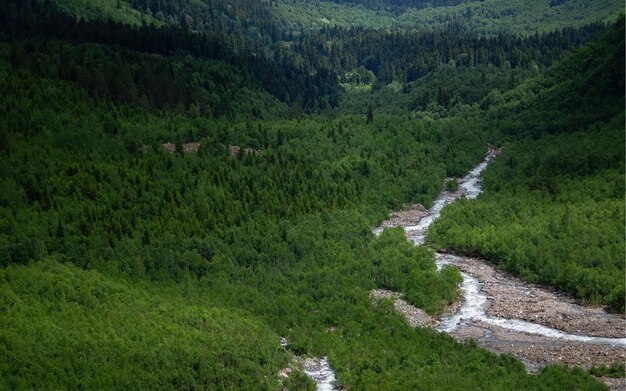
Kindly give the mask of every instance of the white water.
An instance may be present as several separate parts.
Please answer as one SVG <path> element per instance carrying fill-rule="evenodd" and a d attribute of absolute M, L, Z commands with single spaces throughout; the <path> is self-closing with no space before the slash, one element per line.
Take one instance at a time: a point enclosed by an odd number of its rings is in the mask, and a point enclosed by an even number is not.
<path fill-rule="evenodd" d="M 306 358 L 304 359 L 296 357 L 302 364 L 305 374 L 315 382 L 317 391 L 335 391 L 339 390 L 335 386 L 335 374 L 326 356 L 320 358 Z M 285 349 L 289 347 L 289 342 L 285 337 L 280 337 L 280 345 Z"/>
<path fill-rule="evenodd" d="M 334 391 L 338 389 L 335 386 L 335 374 L 328 361 L 328 357 L 323 357 L 318 361 L 314 359 L 306 359 L 303 365 L 305 374 L 315 381 L 317 391 Z"/>
<path fill-rule="evenodd" d="M 457 312 L 443 318 L 435 329 L 445 332 L 451 332 L 472 321 L 480 321 L 509 330 L 578 342 L 616 346 L 626 346 L 626 338 L 608 338 L 584 336 L 571 334 L 538 324 L 515 319 L 508 319 L 490 316 L 487 313 L 489 302 L 480 282 L 474 277 L 462 272 L 463 281 L 461 290 L 464 301 Z M 490 153 L 485 160 L 478 165 L 465 176 L 459 185 L 460 192 L 451 193 L 444 191 L 434 202 L 429 215 L 421 219 L 416 225 L 405 227 L 405 231 L 413 243 L 418 246 L 424 243 L 427 230 L 430 226 L 439 216 L 444 206 L 462 197 L 470 199 L 476 198 L 482 190 L 480 184 L 480 175 L 495 154 Z M 462 259 L 461 257 L 437 253 L 436 260 L 438 268 L 446 264 L 452 264 Z M 381 233 L 384 228 L 378 226 L 374 231 L 375 236 Z"/>
<path fill-rule="evenodd" d="M 489 307 L 489 302 L 485 293 L 481 290 L 482 284 L 475 278 L 465 273 L 461 273 L 463 280 L 461 290 L 464 300 L 462 305 L 457 312 L 443 318 L 439 323 L 435 329 L 446 332 L 451 332 L 468 323 L 473 320 L 481 320 L 486 317 L 486 312 Z M 436 255 L 437 267 L 440 268 L 444 265 L 454 263 L 453 258 L 458 258 L 460 257 L 448 256 L 437 253 Z"/>
<path fill-rule="evenodd" d="M 465 301 L 457 312 L 443 318 L 435 329 L 446 332 L 451 332 L 472 321 L 479 321 L 513 331 L 533 334 L 576 342 L 617 346 L 626 346 L 626 338 L 609 338 L 582 336 L 568 333 L 538 324 L 516 319 L 508 319 L 490 316 L 486 313 L 489 307 L 489 302 L 480 282 L 474 277 L 462 272 L 463 282 L 461 289 Z M 437 253 L 436 258 L 438 268 L 447 264 L 453 264 L 463 259 L 463 257 Z"/>

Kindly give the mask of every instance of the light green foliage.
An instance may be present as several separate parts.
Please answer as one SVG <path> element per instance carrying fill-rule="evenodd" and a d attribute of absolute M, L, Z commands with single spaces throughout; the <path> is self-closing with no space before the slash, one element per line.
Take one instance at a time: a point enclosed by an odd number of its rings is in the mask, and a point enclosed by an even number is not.
<path fill-rule="evenodd" d="M 370 91 L 376 80 L 374 73 L 366 69 L 362 65 L 356 69 L 350 72 L 346 72 L 340 80 L 340 86 L 347 90 L 366 91 Z"/>
<path fill-rule="evenodd" d="M 249 33 L 263 35 L 265 27 L 260 19 L 269 12 L 283 26 L 295 32 L 299 31 L 301 27 L 308 29 L 337 26 L 342 27 L 360 27 L 378 29 L 400 28 L 437 29 L 456 23 L 463 29 L 487 35 L 508 32 L 531 35 L 537 32 L 548 32 L 568 26 L 578 27 L 599 21 L 612 23 L 623 9 L 622 2 L 615 0 L 566 0 L 555 6 L 551 0 L 501 0 L 467 1 L 457 5 L 419 8 L 394 8 L 383 5 L 368 7 L 358 4 L 325 0 L 283 0 L 271 1 L 264 5 L 248 0 L 240 0 L 236 2 L 212 1 L 211 6 L 221 14 L 223 18 L 232 20 L 234 25 L 239 25 L 243 21 L 254 26 Z M 122 22 L 137 25 L 143 22 L 158 24 L 177 24 L 184 23 L 197 30 L 214 30 L 214 26 L 205 3 L 190 1 L 172 1 L 173 5 L 167 7 L 147 6 L 145 2 L 121 0 L 99 0 L 95 1 L 55 0 L 66 12 L 85 19 L 109 18 Z M 263 13 L 254 15 L 257 9 L 263 9 Z"/>
<path fill-rule="evenodd" d="M 129 5 L 127 1 L 123 0 L 55 0 L 64 11 L 74 16 L 78 19 L 97 19 L 101 18 L 106 19 L 110 19 L 133 25 L 141 25 L 143 21 L 145 23 L 160 25 L 160 21 L 154 18 L 152 13 L 148 14 L 145 9 L 141 10 L 135 9 Z"/>
<path fill-rule="evenodd" d="M 440 27 L 446 23 L 460 22 L 465 29 L 488 35 L 506 31 L 527 35 L 531 35 L 537 32 L 548 32 L 560 27 L 569 26 L 581 26 L 601 20 L 607 22 L 613 22 L 623 10 L 622 2 L 614 0 L 601 0 L 597 1 L 575 0 L 562 1 L 560 5 L 550 6 L 551 0 L 536 0 L 532 1 L 518 0 L 489 0 L 485 1 L 470 1 L 453 7 L 427 8 L 419 10 L 408 11 L 398 18 L 401 25 L 436 28 Z"/>
<path fill-rule="evenodd" d="M 301 1 L 281 0 L 277 9 L 284 18 L 304 26 L 317 28 L 329 25 L 346 27 L 355 26 L 369 28 L 386 29 L 394 27 L 426 29 L 438 29 L 450 24 L 458 24 L 460 28 L 486 35 L 496 34 L 500 32 L 513 32 L 526 35 L 531 35 L 537 32 L 547 32 L 567 26 L 581 26 L 598 21 L 613 22 L 624 8 L 622 2 L 615 0 L 601 0 L 597 1 L 575 0 L 562 1 L 559 5 L 551 6 L 551 0 L 526 1 L 522 0 L 502 0 L 468 1 L 457 5 L 444 7 L 407 8 L 397 11 L 384 6 L 369 8 L 347 2 L 338 4 L 333 1 Z"/>
<path fill-rule="evenodd" d="M 378 112 L 400 115 L 412 112 L 421 117 L 429 117 L 433 118 L 452 117 L 459 114 L 464 115 L 475 110 L 476 105 L 487 107 L 494 103 L 492 97 L 496 92 L 501 95 L 501 91 L 506 91 L 512 89 L 525 80 L 535 75 L 537 71 L 525 69 L 501 69 L 493 67 L 482 67 L 460 68 L 443 66 L 402 87 L 396 82 L 391 85 L 372 90 L 369 86 L 361 84 L 340 84 L 344 89 L 340 96 L 339 113 L 356 113 L 371 102 Z"/>
<path fill-rule="evenodd" d="M 279 389 L 276 373 L 287 361 L 287 356 L 277 343 L 278 336 L 256 319 L 217 307 L 209 302 L 192 304 L 174 291 L 160 291 L 156 288 L 113 280 L 95 271 L 85 271 L 50 258 L 27 266 L 13 265 L 0 270 L 0 358 L 0 388 L 47 389 L 189 389 L 208 388 L 237 390 L 244 389 Z"/>
<path fill-rule="evenodd" d="M 276 9 L 278 14 L 295 25 L 307 26 L 309 28 L 318 28 L 326 26 L 355 27 L 378 28 L 390 28 L 397 24 L 393 13 L 383 10 L 375 10 L 367 9 L 361 6 L 352 4 L 340 4 L 330 1 L 299 1 L 279 0 Z"/>
<path fill-rule="evenodd" d="M 396 291 L 405 292 L 408 300 L 418 307 L 423 309 L 432 314 L 436 314 L 457 298 L 456 290 L 462 279 L 457 269 L 452 267 L 443 268 L 438 274 L 432 261 L 432 253 L 424 247 L 415 250 L 412 244 L 402 240 L 404 233 L 402 229 L 388 230 L 383 231 L 380 238 L 373 243 L 376 255 L 372 262 L 379 270 L 376 283 L 384 288 Z M 392 241 L 393 236 L 397 238 Z"/>

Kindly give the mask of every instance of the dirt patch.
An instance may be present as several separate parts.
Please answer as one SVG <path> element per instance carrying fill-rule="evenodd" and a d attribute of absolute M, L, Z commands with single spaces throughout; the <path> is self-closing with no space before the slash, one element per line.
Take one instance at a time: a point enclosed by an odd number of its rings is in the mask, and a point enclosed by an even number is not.
<path fill-rule="evenodd" d="M 375 301 L 383 299 L 389 299 L 393 300 L 394 308 L 403 315 L 411 327 L 433 327 L 436 323 L 435 319 L 422 310 L 412 305 L 403 299 L 400 293 L 382 289 L 378 289 L 370 291 L 370 297 Z"/>
<path fill-rule="evenodd" d="M 181 144 L 183 153 L 197 153 L 202 143 L 198 142 L 189 142 L 191 143 L 187 143 Z M 164 143 L 162 145 L 165 150 L 172 154 L 176 153 L 176 144 L 172 143 Z"/>
<path fill-rule="evenodd" d="M 261 153 L 260 151 L 252 148 L 243 148 L 243 150 L 240 146 L 234 145 L 230 145 L 228 148 L 231 156 L 236 157 L 243 153 L 243 154 L 260 155 Z"/>

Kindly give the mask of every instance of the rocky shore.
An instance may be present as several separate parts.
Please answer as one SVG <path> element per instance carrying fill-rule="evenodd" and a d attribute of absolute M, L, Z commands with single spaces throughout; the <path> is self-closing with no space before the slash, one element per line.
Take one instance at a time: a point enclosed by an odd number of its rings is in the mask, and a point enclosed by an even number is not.
<path fill-rule="evenodd" d="M 598 337 L 619 338 L 626 338 L 626 322 L 624 318 L 608 313 L 601 308 L 582 306 L 572 299 L 546 288 L 525 283 L 519 279 L 509 274 L 496 269 L 493 265 L 481 260 L 469 258 L 461 258 L 455 264 L 460 270 L 473 276 L 482 282 L 483 288 L 491 302 L 487 313 L 492 316 L 511 319 L 518 319 L 547 326 L 573 334 Z"/>
<path fill-rule="evenodd" d="M 380 227 L 384 228 L 393 227 L 404 227 L 413 225 L 420 221 L 424 217 L 429 215 L 431 213 L 422 205 L 418 203 L 412 205 L 406 210 L 399 211 L 390 213 L 388 219 L 382 222 Z"/>
<path fill-rule="evenodd" d="M 626 357 L 624 348 L 602 345 L 598 345 L 574 342 L 532 334 L 513 331 L 479 321 L 471 323 L 450 334 L 458 340 L 473 339 L 481 346 L 497 353 L 510 353 L 523 360 L 529 371 L 535 371 L 548 364 L 560 364 L 576 366 L 588 369 L 594 366 L 609 365 L 615 362 L 623 362 Z"/>

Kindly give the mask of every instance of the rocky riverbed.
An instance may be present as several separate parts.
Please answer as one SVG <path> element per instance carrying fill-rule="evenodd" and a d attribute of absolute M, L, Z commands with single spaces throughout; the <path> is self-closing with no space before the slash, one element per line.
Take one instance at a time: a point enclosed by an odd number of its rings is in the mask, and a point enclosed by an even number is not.
<path fill-rule="evenodd" d="M 429 215 L 431 213 L 422 205 L 418 203 L 410 206 L 408 209 L 400 211 L 390 213 L 388 219 L 382 222 L 380 226 L 381 229 L 392 227 L 397 227 L 399 226 L 404 227 L 416 224 L 424 217 Z"/>
<path fill-rule="evenodd" d="M 573 334 L 598 337 L 619 338 L 626 338 L 626 323 L 625 318 L 609 314 L 601 308 L 583 306 L 565 295 L 559 294 L 547 288 L 525 283 L 519 279 L 509 274 L 496 269 L 493 265 L 478 259 L 460 257 L 458 261 L 454 263 L 460 270 L 473 276 L 481 282 L 490 302 L 490 306 L 487 313 L 492 316 L 501 318 L 518 319 L 547 326 Z"/>
<path fill-rule="evenodd" d="M 587 369 L 594 366 L 607 365 L 626 360 L 626 348 L 622 346 L 610 346 L 603 344 L 584 343 L 530 333 L 521 332 L 509 329 L 478 320 L 472 320 L 449 334 L 458 340 L 473 339 L 481 346 L 497 353 L 512 353 L 522 360 L 530 371 L 535 371 L 548 364 L 560 364 L 580 366 Z M 435 327 L 439 324 L 438 320 L 433 318 L 420 309 L 410 304 L 403 299 L 401 293 L 380 289 L 370 291 L 370 296 L 375 302 L 385 298 L 393 301 L 395 309 L 406 318 L 407 322 L 413 327 Z M 589 310 L 595 313 L 594 309 L 580 308 L 574 303 L 566 303 L 570 311 L 579 311 L 583 313 Z M 561 309 L 558 302 L 554 307 L 546 307 L 546 311 L 549 315 L 554 309 Z M 455 312 L 460 303 L 456 302 L 448 311 Z M 601 325 L 591 329 L 601 336 Z M 607 314 L 611 324 L 618 324 L 612 316 Z M 620 330 L 616 328 L 604 333 L 610 335 Z"/>
<path fill-rule="evenodd" d="M 497 353 L 511 353 L 524 361 L 529 371 L 535 371 L 548 364 L 561 364 L 578 366 L 588 369 L 594 366 L 609 365 L 615 362 L 622 362 L 626 359 L 624 347 L 589 344 L 570 341 L 528 333 L 523 333 L 496 326 L 482 321 L 469 323 L 450 334 L 458 340 L 473 339 L 481 346 Z"/>

